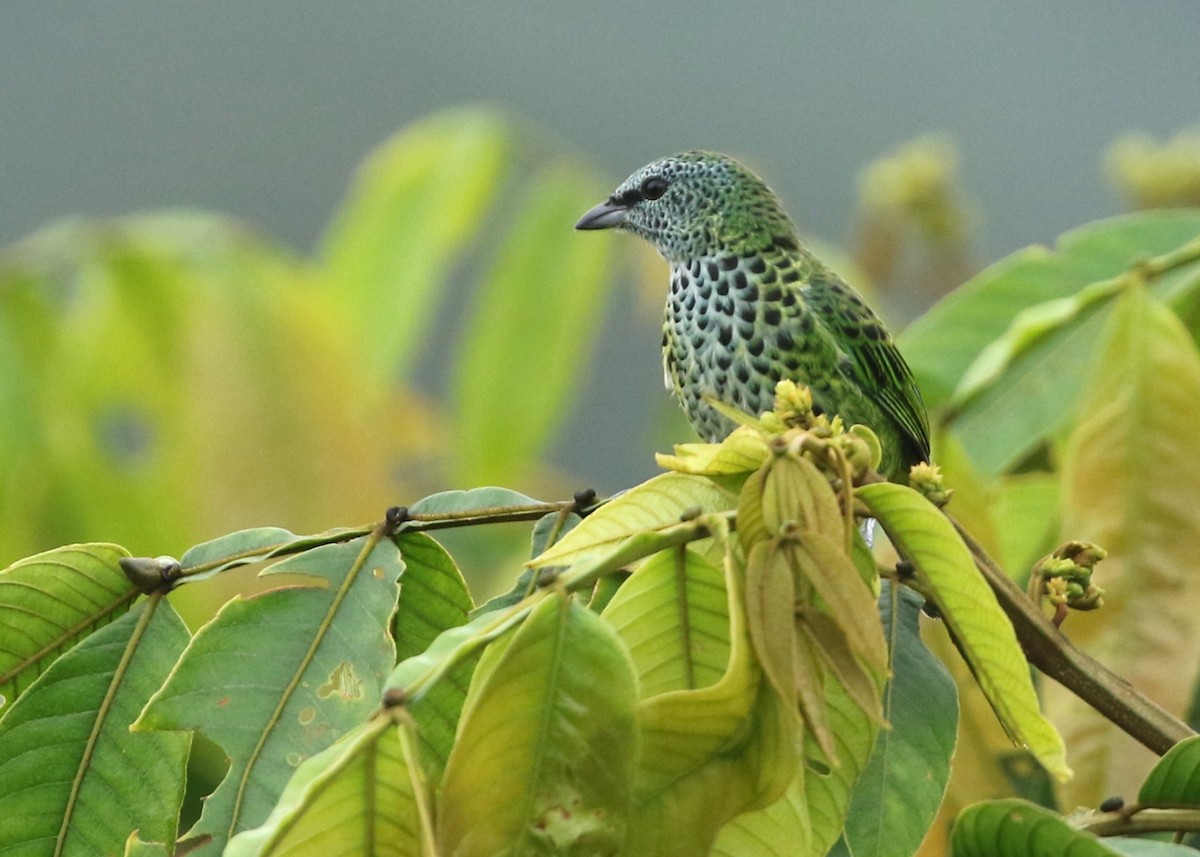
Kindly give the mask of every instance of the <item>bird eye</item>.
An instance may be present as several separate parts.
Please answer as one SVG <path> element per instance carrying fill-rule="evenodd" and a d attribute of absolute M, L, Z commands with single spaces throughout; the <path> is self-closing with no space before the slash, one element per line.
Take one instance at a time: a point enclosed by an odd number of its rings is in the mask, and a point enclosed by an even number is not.
<path fill-rule="evenodd" d="M 660 177 L 650 177 L 644 181 L 641 187 L 641 193 L 644 199 L 651 200 L 655 200 L 663 196 L 668 186 L 668 182 L 664 179 Z"/>

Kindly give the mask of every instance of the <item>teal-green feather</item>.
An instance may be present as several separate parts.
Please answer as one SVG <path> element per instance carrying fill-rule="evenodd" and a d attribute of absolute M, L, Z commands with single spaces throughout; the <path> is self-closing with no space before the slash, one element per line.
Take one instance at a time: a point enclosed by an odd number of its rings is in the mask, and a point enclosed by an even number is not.
<path fill-rule="evenodd" d="M 777 198 L 755 174 L 726 156 L 703 152 L 689 152 L 651 163 L 623 181 L 610 198 L 583 216 L 578 229 L 619 228 L 649 240 L 670 263 L 671 277 L 663 331 L 665 377 L 696 431 L 709 442 L 722 439 L 734 425 L 705 400 L 710 397 L 755 415 L 772 408 L 775 384 L 784 377 L 809 386 L 818 409 L 873 428 L 885 450 L 881 471 L 893 478 L 903 478 L 909 466 L 929 457 L 929 433 L 925 408 L 911 372 L 882 323 L 862 298 L 805 248 Z"/>

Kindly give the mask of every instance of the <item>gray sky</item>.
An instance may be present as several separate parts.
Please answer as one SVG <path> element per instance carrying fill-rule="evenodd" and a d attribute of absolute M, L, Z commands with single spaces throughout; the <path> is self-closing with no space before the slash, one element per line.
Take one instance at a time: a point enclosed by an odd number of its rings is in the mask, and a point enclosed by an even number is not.
<path fill-rule="evenodd" d="M 746 158 L 770 180 L 803 230 L 836 241 L 847 238 L 859 168 L 897 144 L 928 131 L 946 131 L 959 143 L 964 180 L 984 215 L 975 257 L 982 263 L 1120 208 L 1098 164 L 1113 136 L 1134 128 L 1165 136 L 1200 120 L 1200 3 L 1193 0 L 964 3 L 945 0 L 816 2 L 650 3 L 645 0 L 335 3 L 306 0 L 114 0 L 104 3 L 4 0 L 0 19 L 0 246 L 69 213 L 102 216 L 177 205 L 227 211 L 300 251 L 308 252 L 341 198 L 356 165 L 395 129 L 442 106 L 489 101 L 528 118 L 620 179 L 654 157 L 686 148 L 722 149 Z M 613 490 L 653 468 L 642 448 L 629 463 L 631 431 L 620 412 L 652 410 L 662 396 L 657 333 L 636 325 L 630 303 L 613 308 L 592 375 L 591 400 L 580 411 L 555 456 L 579 470 L 602 474 L 598 488 Z"/>
<path fill-rule="evenodd" d="M 368 3 L 123 0 L 97 4 L 7 0 L 0 17 L 0 242 L 7 243 L 53 218 L 76 212 L 101 215 L 171 205 L 211 207 L 251 220 L 298 249 L 310 246 L 338 201 L 355 164 L 397 127 L 443 105 L 486 100 L 513 109 L 594 158 L 617 179 L 656 156 L 684 148 L 719 148 L 749 158 L 769 177 L 803 227 L 837 241 L 848 229 L 856 171 L 895 143 L 929 130 L 945 130 L 958 139 L 966 181 L 985 211 L 982 258 L 989 259 L 1117 208 L 1097 163 L 1114 134 L 1137 127 L 1161 135 L 1200 120 L 1200 3 L 1104 1 L 977 4 L 930 0 L 827 3 L 744 0 L 738 3 L 556 2 Z"/>

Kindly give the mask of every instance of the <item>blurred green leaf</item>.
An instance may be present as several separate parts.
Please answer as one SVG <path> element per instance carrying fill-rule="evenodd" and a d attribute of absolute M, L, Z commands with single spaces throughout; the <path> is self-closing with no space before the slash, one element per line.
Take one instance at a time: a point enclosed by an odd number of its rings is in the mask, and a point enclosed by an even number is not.
<path fill-rule="evenodd" d="M 508 173 L 513 129 L 502 115 L 476 107 L 440 113 L 405 129 L 384 144 L 364 164 L 324 243 L 329 278 L 326 288 L 337 293 L 337 302 L 351 325 L 354 339 L 362 345 L 366 370 L 374 383 L 406 376 L 428 329 L 439 295 L 448 291 L 447 280 L 495 199 Z"/>
<path fill-rule="evenodd" d="M 200 730 L 224 749 L 231 759 L 230 773 L 206 802 L 200 821 L 188 832 L 191 837 L 209 833 L 214 839 L 202 852 L 219 851 L 232 834 L 263 823 L 296 767 L 362 721 L 378 705 L 383 682 L 395 662 L 395 647 L 387 631 L 397 596 L 397 581 L 404 565 L 394 543 L 365 537 L 349 542 L 324 546 L 288 558 L 265 570 L 264 574 L 303 574 L 322 585 L 276 589 L 247 600 L 235 598 L 195 636 L 166 683 L 151 699 L 136 726 L 143 730 Z"/>
<path fill-rule="evenodd" d="M 913 566 L 918 579 L 927 590 L 926 595 L 936 604 L 1000 721 L 1017 742 L 1027 747 L 1045 768 L 1060 781 L 1069 777 L 1062 737 L 1041 712 L 1025 658 L 1010 623 L 956 532 L 939 510 L 911 488 L 890 483 L 876 483 L 860 487 L 856 492 L 883 526 L 890 540 Z"/>
<path fill-rule="evenodd" d="M 82 638 L 115 619 L 128 610 L 139 594 L 119 567 L 118 560 L 129 555 L 122 547 L 108 544 L 89 544 L 62 547 L 18 561 L 0 572 L 0 624 L 5 630 L 5 642 L 0 648 L 0 715 L 62 654 Z"/>
<path fill-rule="evenodd" d="M 158 597 L 144 601 L 58 658 L 11 708 L 0 725 L 0 853 L 123 854 L 130 832 L 137 829 L 148 839 L 173 843 L 184 790 L 184 771 L 190 742 L 188 735 L 134 735 L 129 728 L 152 692 L 163 682 L 189 639 L 182 622 L 166 600 Z"/>
<path fill-rule="evenodd" d="M 1058 475 L 1044 472 L 1032 472 L 1006 476 L 996 485 L 994 501 L 989 505 L 994 517 L 999 544 L 999 557 L 1004 568 L 1018 581 L 1024 581 L 1035 562 L 1053 550 L 1059 530 L 1061 484 Z"/>
<path fill-rule="evenodd" d="M 174 844 L 143 841 L 135 830 L 127 839 L 124 852 L 124 857 L 171 857 L 175 850 Z"/>
<path fill-rule="evenodd" d="M 13 362 L 0 371 L 0 400 L 11 406 L 0 432 L 0 514 L 0 556 L 28 554 L 47 544 L 102 534 L 142 554 L 170 553 L 211 533 L 237 529 L 265 515 L 299 528 L 386 507 L 394 475 L 384 463 L 405 437 L 387 430 L 397 417 L 383 390 L 369 388 L 344 329 L 297 262 L 235 224 L 207 215 L 174 213 L 95 224 L 71 223 L 45 230 L 0 256 L 0 331 Z"/>
<path fill-rule="evenodd" d="M 890 581 L 884 581 L 878 605 L 889 644 L 891 677 L 884 694 L 884 715 L 891 728 L 880 730 L 869 760 L 854 788 L 844 836 L 852 854 L 885 857 L 908 857 L 915 853 L 937 815 L 948 783 L 958 724 L 958 708 L 954 682 L 945 668 L 921 641 L 917 622 L 922 599 L 905 586 L 893 591 Z"/>
<path fill-rule="evenodd" d="M 584 606 L 556 594 L 543 598 L 522 625 L 476 674 L 440 792 L 437 827 L 440 850 L 464 856 L 506 853 L 617 853 L 629 812 L 636 741 L 633 713 L 635 682 L 628 655 L 605 623 Z"/>
<path fill-rule="evenodd" d="M 1062 234 L 1053 250 L 1038 246 L 1028 247 L 992 265 L 947 296 L 905 330 L 899 342 L 931 408 L 938 408 L 947 400 L 979 353 L 1008 329 L 1017 314 L 1029 306 L 1072 295 L 1089 284 L 1116 276 L 1143 259 L 1170 251 L 1200 234 L 1200 212 L 1184 210 L 1147 212 L 1101 220 Z"/>
<path fill-rule="evenodd" d="M 1063 538 L 1090 540 L 1108 550 L 1108 558 L 1097 568 L 1097 583 L 1105 590 L 1104 607 L 1095 613 L 1077 613 L 1070 618 L 1071 639 L 1173 714 L 1186 716 L 1191 689 L 1200 673 L 1200 593 L 1193 570 L 1200 548 L 1200 510 L 1195 501 L 1200 473 L 1200 357 L 1192 338 L 1173 314 L 1143 289 L 1134 287 L 1125 291 L 1104 331 L 1097 360 L 1080 403 L 1081 418 L 1067 445 L 1063 470 Z M 1142 779 L 1155 759 L 1084 703 L 1050 685 L 1044 695 L 1047 710 L 1070 744 L 1081 776 L 1064 792 L 1065 806 L 1092 805 Z"/>
<path fill-rule="evenodd" d="M 234 836 L 224 853 L 229 857 L 254 857 L 353 853 L 383 857 L 419 857 L 425 852 L 409 759 L 405 758 L 399 730 L 386 713 L 357 728 L 325 750 L 299 764 L 264 825 Z"/>
<path fill-rule="evenodd" d="M 954 857 L 1088 857 L 1111 857 L 1120 853 L 1107 847 L 1095 836 L 1076 829 L 1055 813 L 1023 800 L 1007 799 L 976 804 L 966 809 L 956 820 L 951 836 L 952 850 Z"/>
<path fill-rule="evenodd" d="M 453 398 L 457 405 L 454 463 L 459 474 L 487 482 L 508 482 L 528 472 L 530 462 L 569 413 L 572 385 L 598 334 L 609 289 L 611 244 L 606 240 L 573 232 L 567 226 L 604 195 L 604 184 L 579 163 L 554 163 L 536 175 L 522 191 L 523 201 L 518 211 L 508 215 L 509 229 L 494 261 L 489 265 L 478 294 L 471 298 L 471 313 L 457 352 Z"/>
<path fill-rule="evenodd" d="M 1105 282 L 1151 257 L 1171 252 L 1200 234 L 1200 212 L 1148 212 L 1094 223 L 1064 235 L 1054 253 L 1037 248 L 1025 250 L 990 267 L 943 300 L 906 331 L 901 343 L 932 409 L 954 402 L 951 426 L 984 476 L 992 477 L 1014 464 L 1041 440 L 1061 429 L 1072 414 L 1062 403 L 1072 401 L 1081 385 L 1098 334 L 1111 307 L 1112 288 Z M 1179 299 L 1200 286 L 1200 262 L 1154 277 L 1153 290 L 1164 298 Z M 963 383 L 971 386 L 971 395 L 964 397 Z"/>

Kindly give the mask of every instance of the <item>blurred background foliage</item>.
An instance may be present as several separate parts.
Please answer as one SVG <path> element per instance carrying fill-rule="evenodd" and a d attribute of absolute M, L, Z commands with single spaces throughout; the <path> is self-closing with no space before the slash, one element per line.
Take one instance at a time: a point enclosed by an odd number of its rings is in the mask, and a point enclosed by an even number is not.
<path fill-rule="evenodd" d="M 372 520 L 387 506 L 450 487 L 497 483 L 545 497 L 565 497 L 582 486 L 577 475 L 547 463 L 549 450 L 596 373 L 609 370 L 591 361 L 600 318 L 632 283 L 642 336 L 656 336 L 665 266 L 634 241 L 572 233 L 569 225 L 616 181 L 534 127 L 490 108 L 463 108 L 434 115 L 401 130 L 366 159 L 313 259 L 303 258 L 222 215 L 175 211 L 103 221 L 73 219 L 44 229 L 0 254 L 0 553 L 7 561 L 59 543 L 90 539 L 114 540 L 141 554 L 179 553 L 195 542 L 239 527 L 273 524 L 304 532 Z M 1179 207 L 1132 214 L 1079 227 L 1051 249 L 1031 247 L 980 271 L 909 325 L 900 338 L 940 428 L 934 452 L 957 492 L 951 508 L 1018 580 L 1033 561 L 1067 538 L 1095 539 L 1111 551 L 1097 579 L 1108 592 L 1106 609 L 1069 620 L 1071 635 L 1181 716 L 1187 714 L 1200 662 L 1200 593 L 1191 564 L 1200 551 L 1200 436 L 1199 257 L 1200 209 Z M 819 251 L 882 304 L 919 281 L 946 292 L 967 274 L 977 212 L 959 176 L 954 145 L 944 137 L 920 137 L 866 166 L 860 176 L 857 226 L 847 250 L 821 244 Z M 1134 788 L 1152 757 L 1054 687 L 1043 688 L 1079 776 L 1056 795 L 1025 754 L 1015 752 L 966 676 L 961 676 L 964 718 L 946 818 L 976 799 L 1016 793 L 1068 808 Z M 1107 162 L 1130 201 L 1162 200 L 1160 187 L 1175 187 L 1172 204 L 1200 206 L 1200 196 L 1182 193 L 1200 165 L 1200 141 L 1187 131 L 1163 143 L 1116 141 Z M 450 538 L 480 597 L 511 580 L 528 549 L 524 527 Z M 646 436 L 626 438 L 644 457 L 690 435 L 664 392 L 640 421 Z M 263 586 L 246 573 L 176 594 L 190 623 L 201 622 L 235 590 Z M 948 645 L 936 623 L 928 629 L 934 648 Z M 941 853 L 936 832 L 926 853 Z"/>

